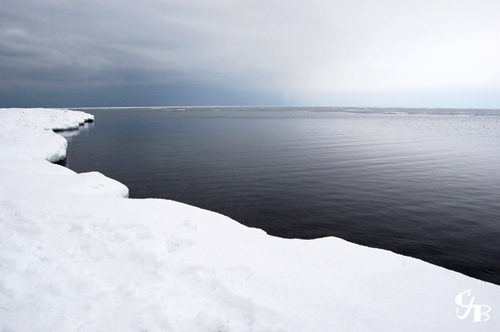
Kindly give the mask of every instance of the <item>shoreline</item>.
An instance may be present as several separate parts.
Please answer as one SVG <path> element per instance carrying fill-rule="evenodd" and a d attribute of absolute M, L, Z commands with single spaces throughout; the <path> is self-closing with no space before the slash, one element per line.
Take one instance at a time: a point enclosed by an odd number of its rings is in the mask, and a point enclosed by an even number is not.
<path fill-rule="evenodd" d="M 124 185 L 97 172 L 78 174 L 64 167 L 49 162 L 66 155 L 67 141 L 53 129 L 69 128 L 86 117 L 82 112 L 39 109 L 0 109 L 2 140 L 0 148 L 2 191 L 0 197 L 1 210 L 0 251 L 2 266 L 0 289 L 3 306 L 0 326 L 4 330 L 20 331 L 38 328 L 43 331 L 63 331 L 80 329 L 84 331 L 107 330 L 137 331 L 141 329 L 181 331 L 186 330 L 268 331 L 385 330 L 430 331 L 479 329 L 492 332 L 499 326 L 500 316 L 491 314 L 491 319 L 480 324 L 458 318 L 455 297 L 471 288 L 477 303 L 500 309 L 500 286 L 475 279 L 422 261 L 383 250 L 365 247 L 332 237 L 313 240 L 297 240 L 272 237 L 257 229 L 249 228 L 219 214 L 172 201 L 157 199 L 127 199 L 128 190 Z"/>

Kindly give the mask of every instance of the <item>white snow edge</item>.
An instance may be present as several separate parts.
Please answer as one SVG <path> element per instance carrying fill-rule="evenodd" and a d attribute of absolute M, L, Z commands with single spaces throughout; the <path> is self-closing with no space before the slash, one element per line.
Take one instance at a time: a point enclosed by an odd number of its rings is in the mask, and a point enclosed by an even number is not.
<path fill-rule="evenodd" d="M 78 128 L 81 123 L 94 119 L 90 114 L 65 110 L 43 109 L 0 109 L 0 331 L 341 331 L 496 331 L 500 325 L 500 287 L 422 261 L 383 250 L 364 247 L 333 237 L 314 240 L 290 240 L 268 236 L 263 231 L 246 227 L 222 215 L 171 201 L 154 199 L 126 199 L 129 190 L 123 185 L 96 172 L 79 174 L 50 162 L 65 158 L 67 141 L 50 129 Z M 476 305 L 486 305 L 492 308 L 487 322 L 473 322 L 473 313 L 464 319 L 459 319 L 456 312 L 463 314 L 468 310 L 455 302 L 456 296 L 470 289 Z M 464 296 L 464 304 L 472 300 Z"/>

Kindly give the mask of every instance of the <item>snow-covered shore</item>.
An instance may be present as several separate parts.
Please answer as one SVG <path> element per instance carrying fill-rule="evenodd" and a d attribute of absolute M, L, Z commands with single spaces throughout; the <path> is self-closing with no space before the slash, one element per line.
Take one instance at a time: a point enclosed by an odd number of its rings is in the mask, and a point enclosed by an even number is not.
<path fill-rule="evenodd" d="M 29 109 L 0 109 L 0 331 L 319 331 L 497 331 L 500 327 L 500 286 L 484 282 L 414 259 L 383 250 L 364 247 L 333 237 L 314 240 L 291 240 L 268 236 L 263 231 L 246 227 L 222 215 L 172 201 L 155 199 L 128 199 L 128 189 L 123 185 L 96 172 L 79 174 L 51 162 L 64 158 L 67 145 L 66 139 L 49 129 L 77 128 L 80 123 L 94 119 L 90 114 L 63 110 Z M 475 309 L 485 313 L 489 306 L 492 311 L 479 317 L 485 322 L 473 322 Z M 463 294 L 460 307 L 455 298 L 468 289 L 471 295 Z"/>

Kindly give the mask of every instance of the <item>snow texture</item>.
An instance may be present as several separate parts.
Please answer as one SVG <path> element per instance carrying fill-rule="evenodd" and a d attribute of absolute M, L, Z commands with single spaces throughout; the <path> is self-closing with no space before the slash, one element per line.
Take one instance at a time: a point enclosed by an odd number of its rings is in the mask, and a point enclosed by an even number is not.
<path fill-rule="evenodd" d="M 127 199 L 128 191 L 125 186 L 96 172 L 79 174 L 50 162 L 64 158 L 67 144 L 65 139 L 49 129 L 76 128 L 85 121 L 94 120 L 90 114 L 65 110 L 29 109 L 0 109 L 0 331 L 326 331 L 498 331 L 500 327 L 500 287 L 414 259 L 383 250 L 360 246 L 334 237 L 312 240 L 295 240 L 272 237 L 259 230 L 246 227 L 222 215 L 172 201 L 155 199 Z M 468 308 L 456 304 L 456 296 L 468 289 L 475 298 L 464 296 L 462 304 L 473 304 L 466 319 L 458 319 L 457 314 L 464 315 Z M 473 322 L 475 308 L 486 309 L 480 305 L 490 306 L 489 321 Z"/>

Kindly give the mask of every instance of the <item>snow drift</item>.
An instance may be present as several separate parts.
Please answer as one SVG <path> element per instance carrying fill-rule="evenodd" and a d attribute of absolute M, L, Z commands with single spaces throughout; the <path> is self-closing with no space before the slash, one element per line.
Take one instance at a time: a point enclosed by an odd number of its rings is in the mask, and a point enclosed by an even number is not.
<path fill-rule="evenodd" d="M 64 158 L 67 144 L 65 139 L 51 130 L 74 129 L 84 122 L 93 120 L 92 115 L 67 110 L 27 109 L 1 109 L 0 114 L 0 331 L 339 331 L 496 331 L 500 325 L 500 287 L 418 260 L 383 250 L 364 247 L 333 237 L 314 240 L 294 240 L 272 237 L 259 230 L 246 227 L 224 216 L 173 201 L 153 199 L 127 199 L 128 191 L 125 186 L 96 172 L 79 174 L 50 162 Z M 493 309 L 487 314 L 481 315 L 481 322 L 473 322 L 475 305 Z M 462 302 L 455 300 L 459 294 L 464 295 Z M 461 293 L 471 289 L 470 298 Z"/>

